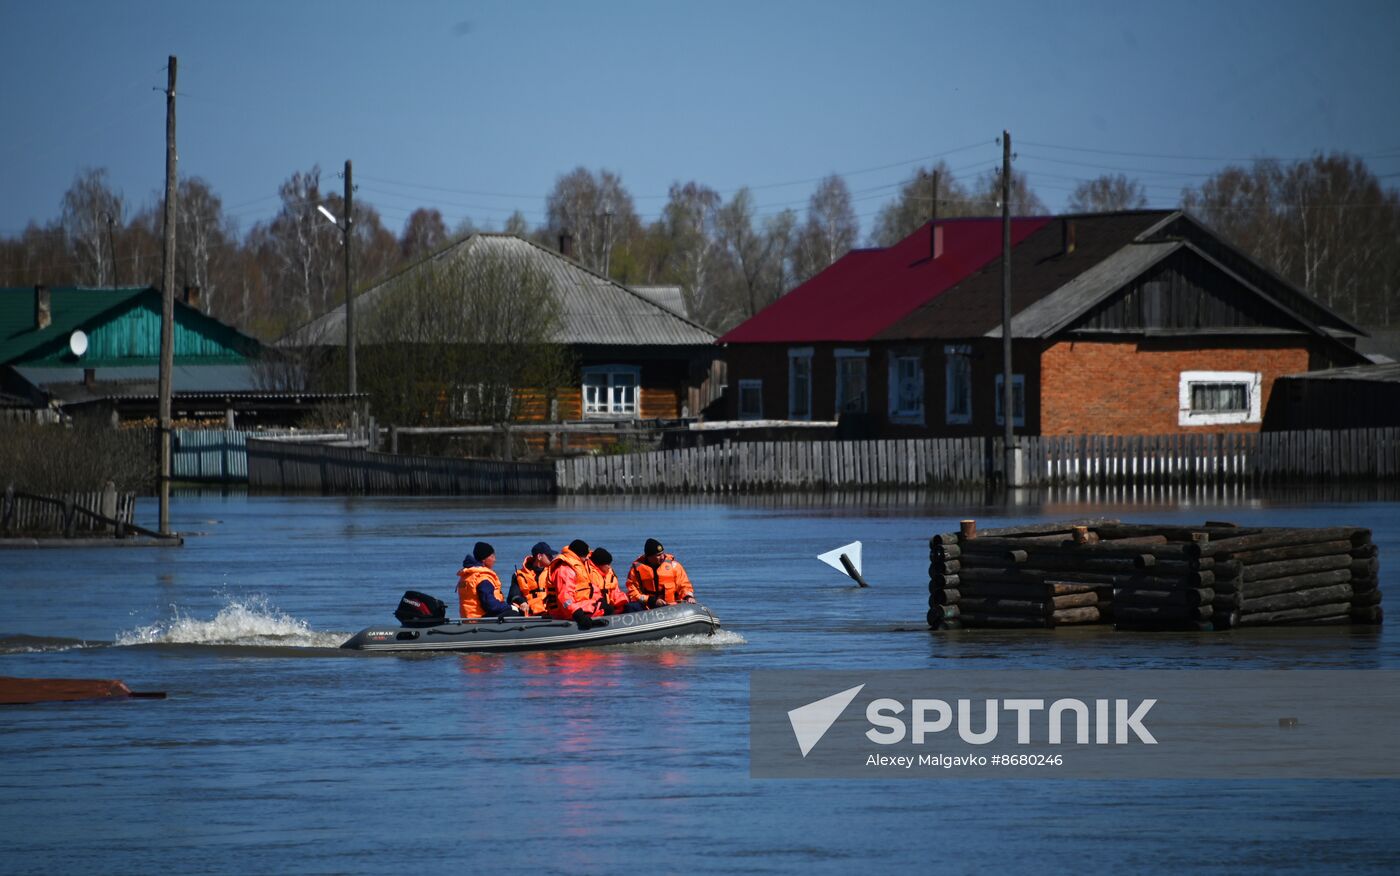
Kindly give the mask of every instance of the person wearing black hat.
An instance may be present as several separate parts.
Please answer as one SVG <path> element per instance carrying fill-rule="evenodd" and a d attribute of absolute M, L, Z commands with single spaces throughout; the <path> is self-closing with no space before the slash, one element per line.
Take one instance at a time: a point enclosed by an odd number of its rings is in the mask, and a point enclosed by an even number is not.
<path fill-rule="evenodd" d="M 587 557 L 590 552 L 589 544 L 580 539 L 575 539 L 554 558 L 547 573 L 546 609 L 549 616 L 576 622 L 580 630 L 586 630 L 594 626 L 606 626 L 608 622 L 602 618 L 603 612 L 599 593 L 595 592 L 592 575 Z"/>
<path fill-rule="evenodd" d="M 627 578 L 627 593 L 629 600 L 643 603 L 648 608 L 685 602 L 695 603 L 693 587 L 684 569 L 674 556 L 665 552 L 664 546 L 656 538 L 647 538 L 643 552 L 632 564 Z"/>
<path fill-rule="evenodd" d="M 542 615 L 546 612 L 547 576 L 549 566 L 556 552 L 544 541 L 535 544 L 531 549 L 531 553 L 522 560 L 520 567 L 514 571 L 508 597 L 510 603 L 518 606 L 524 614 L 535 616 Z"/>
<path fill-rule="evenodd" d="M 477 542 L 474 546 L 473 551 L 464 558 L 462 567 L 458 574 L 458 585 L 459 605 L 462 618 L 503 617 L 521 614 L 520 610 L 503 599 L 500 580 L 494 571 L 495 559 L 495 550 L 489 543 Z"/>
<path fill-rule="evenodd" d="M 594 547 L 588 558 L 595 592 L 600 594 L 600 601 L 605 615 L 611 615 L 645 610 L 646 606 L 639 601 L 629 601 L 626 591 L 620 584 L 612 566 L 613 558 L 610 552 L 601 547 Z"/>

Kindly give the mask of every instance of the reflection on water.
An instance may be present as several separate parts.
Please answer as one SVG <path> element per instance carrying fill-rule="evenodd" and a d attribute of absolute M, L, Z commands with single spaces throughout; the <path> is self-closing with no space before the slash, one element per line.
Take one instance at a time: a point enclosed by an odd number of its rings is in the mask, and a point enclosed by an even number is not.
<path fill-rule="evenodd" d="M 756 668 L 916 669 L 1400 667 L 1400 645 L 1384 626 L 1132 635 L 1091 627 L 1044 631 L 970 630 L 933 633 L 924 626 L 929 536 L 970 515 L 986 525 L 1091 516 L 1162 522 L 1228 520 L 1244 525 L 1368 525 L 1382 553 L 1382 589 L 1399 587 L 1400 507 L 1384 488 L 1346 487 L 1292 490 L 1042 489 L 1010 503 L 982 492 L 522 498 L 270 497 L 217 492 L 182 495 L 171 507 L 176 529 L 201 532 L 178 550 L 103 549 L 0 553 L 0 674 L 123 678 L 137 688 L 169 691 L 169 701 L 8 709 L 0 739 L 0 872 L 377 872 L 409 866 L 513 872 L 927 870 L 1083 869 L 1084 856 L 1048 852 L 1090 848 L 1096 867 L 1169 873 L 1227 861 L 1230 869 L 1271 872 L 1314 859 L 1357 872 L 1395 862 L 1400 813 L 1391 784 L 958 783 L 776 782 L 748 778 L 748 674 Z M 659 537 L 685 564 L 701 598 L 725 623 L 719 634 L 596 649 L 481 655 L 361 655 L 328 647 L 368 624 L 386 624 L 406 588 L 451 598 L 457 562 L 474 540 L 489 540 L 511 562 L 535 542 L 584 538 L 630 560 L 647 536 Z M 867 591 L 814 558 L 852 540 L 862 540 Z"/>

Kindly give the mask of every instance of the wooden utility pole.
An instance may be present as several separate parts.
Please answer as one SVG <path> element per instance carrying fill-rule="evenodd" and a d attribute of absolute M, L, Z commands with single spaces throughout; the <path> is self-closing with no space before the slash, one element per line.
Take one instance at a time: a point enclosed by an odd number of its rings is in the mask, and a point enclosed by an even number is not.
<path fill-rule="evenodd" d="M 170 55 L 168 66 L 166 154 L 166 178 L 162 286 L 162 308 L 160 346 L 158 427 L 160 447 L 159 496 L 159 532 L 169 534 L 169 498 L 171 473 L 173 340 L 176 243 L 177 171 L 176 132 L 176 100 L 177 58 Z"/>
<path fill-rule="evenodd" d="M 1014 438 L 1013 385 L 1011 310 L 1011 234 L 1010 211 L 1011 187 L 1011 135 L 1005 129 L 1002 136 L 1003 154 L 1002 177 L 1002 216 L 1003 232 L 1002 261 L 1002 319 L 1003 341 L 1003 386 L 1002 401 L 1004 420 L 1004 480 L 1007 487 L 1018 486 L 1015 467 L 1016 457 Z"/>
<path fill-rule="evenodd" d="M 356 357 L 356 341 L 354 317 L 352 269 L 353 211 L 352 161 L 346 159 L 344 170 L 345 187 L 344 192 L 344 209 L 343 236 L 346 312 L 345 330 L 346 336 L 348 392 L 352 395 L 357 392 Z"/>
<path fill-rule="evenodd" d="M 929 256 L 931 260 L 937 257 L 937 227 L 939 171 L 935 169 L 931 175 L 931 198 L 929 244 Z"/>

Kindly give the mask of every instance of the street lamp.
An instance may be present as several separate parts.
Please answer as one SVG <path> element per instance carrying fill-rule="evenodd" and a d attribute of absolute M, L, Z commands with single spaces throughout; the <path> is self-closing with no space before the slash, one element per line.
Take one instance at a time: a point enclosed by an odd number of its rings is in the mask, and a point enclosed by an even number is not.
<path fill-rule="evenodd" d="M 348 159 L 345 163 L 345 188 L 344 201 L 346 216 L 344 222 L 340 222 L 334 214 L 323 205 L 317 205 L 318 211 L 341 230 L 343 238 L 345 283 L 345 323 L 348 393 L 353 396 L 357 391 L 356 368 L 356 343 L 354 325 L 353 289 L 351 266 L 352 218 L 353 214 L 352 199 L 351 163 Z"/>

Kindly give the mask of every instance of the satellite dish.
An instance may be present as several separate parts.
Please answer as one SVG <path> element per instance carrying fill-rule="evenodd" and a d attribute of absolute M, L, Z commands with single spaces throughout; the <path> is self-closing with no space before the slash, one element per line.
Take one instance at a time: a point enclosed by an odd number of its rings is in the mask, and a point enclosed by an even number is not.
<path fill-rule="evenodd" d="M 69 344 L 70 349 L 74 356 L 81 357 L 86 351 L 88 347 L 88 337 L 82 330 L 76 330 L 70 335 Z"/>

